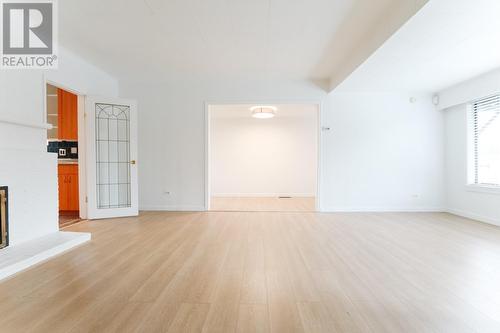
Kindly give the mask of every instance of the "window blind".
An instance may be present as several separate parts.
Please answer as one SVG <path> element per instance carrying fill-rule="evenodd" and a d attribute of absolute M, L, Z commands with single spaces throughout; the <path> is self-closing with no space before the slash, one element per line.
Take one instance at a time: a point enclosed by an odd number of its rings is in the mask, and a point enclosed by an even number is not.
<path fill-rule="evenodd" d="M 473 155 L 474 179 L 474 183 L 480 185 L 489 185 L 500 186 L 500 94 L 496 94 L 485 98 L 480 99 L 472 103 L 472 114 L 470 118 L 472 122 Z"/>

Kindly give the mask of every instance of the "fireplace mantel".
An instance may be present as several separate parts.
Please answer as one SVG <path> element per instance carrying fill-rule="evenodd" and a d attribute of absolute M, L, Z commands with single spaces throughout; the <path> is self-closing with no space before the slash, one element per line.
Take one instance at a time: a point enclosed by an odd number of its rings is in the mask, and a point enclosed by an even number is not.
<path fill-rule="evenodd" d="M 12 125 L 26 127 L 39 129 L 43 129 L 47 130 L 48 129 L 52 129 L 53 125 L 46 123 L 36 123 L 21 121 L 14 120 L 5 118 L 6 117 L 0 117 L 0 123 L 4 123 Z"/>

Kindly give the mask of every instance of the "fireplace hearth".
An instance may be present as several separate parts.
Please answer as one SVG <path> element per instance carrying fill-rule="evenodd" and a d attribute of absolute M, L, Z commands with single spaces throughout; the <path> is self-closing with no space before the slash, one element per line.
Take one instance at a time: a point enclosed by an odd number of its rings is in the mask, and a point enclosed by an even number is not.
<path fill-rule="evenodd" d="M 8 187 L 4 186 L 0 188 L 0 249 L 7 247 L 9 245 L 8 224 Z"/>

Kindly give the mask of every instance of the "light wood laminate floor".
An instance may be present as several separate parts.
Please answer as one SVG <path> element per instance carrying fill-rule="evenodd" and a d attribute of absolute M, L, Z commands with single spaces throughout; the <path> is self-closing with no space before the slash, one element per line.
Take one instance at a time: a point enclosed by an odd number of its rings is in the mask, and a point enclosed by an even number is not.
<path fill-rule="evenodd" d="M 73 224 L 77 223 L 81 220 L 78 212 L 73 213 L 61 214 L 59 216 L 59 228 L 62 229 L 63 229 Z"/>
<path fill-rule="evenodd" d="M 84 221 L 65 230 L 92 232 L 93 239 L 90 243 L 0 283 L 0 332 L 336 332 L 500 332 L 500 228 L 446 214 L 432 213 L 351 213 L 347 214 L 231 212 L 183 213 L 146 212 L 139 217 L 96 221 Z"/>
<path fill-rule="evenodd" d="M 299 212 L 312 212 L 316 210 L 314 197 L 292 197 L 288 198 L 270 197 L 211 197 L 211 211 L 258 211 Z"/>

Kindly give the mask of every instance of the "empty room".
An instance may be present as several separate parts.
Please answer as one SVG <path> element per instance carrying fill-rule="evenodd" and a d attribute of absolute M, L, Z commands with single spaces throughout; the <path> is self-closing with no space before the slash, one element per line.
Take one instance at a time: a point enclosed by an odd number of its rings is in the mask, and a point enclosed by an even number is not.
<path fill-rule="evenodd" d="M 316 210 L 318 151 L 318 125 L 319 105 L 309 104 L 283 104 L 267 105 L 240 104 L 236 105 L 210 105 L 208 111 L 208 186 L 209 210 L 216 211 L 312 211 Z"/>
<path fill-rule="evenodd" d="M 500 0 L 215 0 L 193 1 L 155 0 L 118 1 L 76 0 L 0 1 L 0 332 L 383 332 L 500 332 L 500 56 Z"/>

